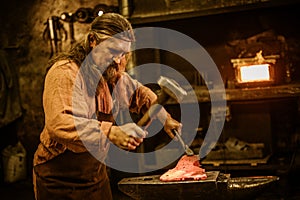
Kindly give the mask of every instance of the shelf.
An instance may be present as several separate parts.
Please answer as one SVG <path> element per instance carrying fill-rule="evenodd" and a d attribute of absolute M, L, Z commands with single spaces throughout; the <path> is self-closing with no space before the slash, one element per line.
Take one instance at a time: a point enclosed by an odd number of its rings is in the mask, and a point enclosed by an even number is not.
<path fill-rule="evenodd" d="M 239 164 L 241 165 L 235 164 L 237 165 L 224 165 L 216 166 L 209 164 L 202 164 L 202 167 L 207 171 L 217 170 L 224 171 L 242 171 L 246 170 L 248 171 L 252 170 L 257 171 L 259 170 L 264 171 L 270 171 L 268 172 L 275 171 L 273 172 L 280 171 L 285 171 L 287 170 L 289 166 L 287 165 L 270 164 L 266 163 L 267 164 L 258 163 L 258 165 L 248 165 L 250 164 L 245 165 Z"/>
<path fill-rule="evenodd" d="M 220 98 L 218 100 L 223 101 L 221 100 L 232 101 L 238 101 L 259 100 L 276 99 L 281 98 L 285 98 L 300 97 L 300 83 L 295 83 L 293 84 L 289 84 L 274 86 L 263 87 L 249 88 L 226 89 L 225 92 L 220 90 L 212 89 L 209 92 L 206 87 L 202 86 L 194 86 L 194 93 L 196 94 L 198 102 L 211 102 L 210 95 L 219 95 Z M 182 103 L 197 103 L 191 101 L 191 98 L 188 98 L 192 91 L 187 91 L 188 93 L 187 98 L 183 99 Z M 169 100 L 166 104 L 176 104 L 175 100 Z"/>
<path fill-rule="evenodd" d="M 205 160 L 202 161 L 201 164 L 204 169 L 208 171 L 214 170 L 227 171 L 242 171 L 247 170 L 248 172 L 253 170 L 254 171 L 268 171 L 269 173 L 273 172 L 278 173 L 283 173 L 281 174 L 287 173 L 293 169 L 299 169 L 297 165 L 298 164 L 293 161 L 293 157 L 291 155 L 287 156 L 284 157 L 284 159 L 280 158 L 275 154 L 271 154 L 273 155 L 268 155 L 265 157 L 259 160 L 260 159 L 248 160 L 249 161 L 244 160 L 240 160 L 232 162 L 229 160 L 224 161 L 220 162 L 220 165 L 211 163 L 212 162 L 205 162 Z"/>
<path fill-rule="evenodd" d="M 144 0 L 142 1 L 138 0 L 134 0 L 134 6 L 133 13 L 129 19 L 133 25 L 165 21 L 183 19 L 219 14 L 250 10 L 264 8 L 273 7 L 277 7 L 281 6 L 294 4 L 300 2 L 297 0 L 249 0 L 245 1 L 235 0 L 224 1 L 224 0 L 209 1 L 187 0 L 183 1 L 177 0 L 168 0 L 160 1 Z"/>
<path fill-rule="evenodd" d="M 202 164 L 205 165 L 211 165 L 215 166 L 226 165 L 243 165 L 258 166 L 260 164 L 267 164 L 268 161 L 270 157 L 270 155 L 267 156 L 263 158 L 257 159 L 245 159 L 227 160 L 208 160 L 206 159 L 202 161 Z"/>

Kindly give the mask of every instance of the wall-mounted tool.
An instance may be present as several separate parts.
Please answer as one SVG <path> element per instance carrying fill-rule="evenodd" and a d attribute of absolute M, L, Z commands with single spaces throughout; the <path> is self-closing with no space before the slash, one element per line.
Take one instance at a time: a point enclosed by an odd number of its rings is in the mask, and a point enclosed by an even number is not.
<path fill-rule="evenodd" d="M 103 14 L 107 12 L 108 8 L 109 7 L 105 4 L 99 4 L 95 6 L 93 10 L 93 17 L 101 16 Z"/>
<path fill-rule="evenodd" d="M 64 27 L 62 22 L 67 22 L 69 25 L 69 35 L 71 48 L 75 42 L 74 25 L 75 22 L 84 23 L 91 23 L 95 17 L 102 15 L 104 13 L 112 12 L 119 13 L 119 7 L 113 6 L 109 6 L 105 4 L 97 4 L 94 8 L 86 7 L 88 8 L 82 7 L 77 9 L 75 13 L 68 12 L 64 12 L 59 16 L 53 16 L 49 17 L 45 23 L 46 27 L 43 33 L 43 39 L 50 42 L 51 51 L 50 58 L 57 53 L 62 51 L 62 41 L 67 40 L 68 34 Z"/>
<path fill-rule="evenodd" d="M 114 13 L 118 13 L 119 11 L 119 7 L 115 6 L 109 6 L 105 4 L 98 4 L 94 7 L 93 12 L 93 17 L 101 16 L 101 15 L 105 13 L 109 13 L 113 12 Z"/>
<path fill-rule="evenodd" d="M 84 7 L 77 9 L 77 10 L 74 14 L 74 15 L 76 19 L 79 23 L 88 23 L 92 22 L 93 18 L 94 18 L 93 15 L 93 9 L 91 8 L 83 8 Z"/>
<path fill-rule="evenodd" d="M 75 17 L 73 13 L 71 13 L 65 12 L 61 14 L 60 19 L 65 22 L 69 23 L 69 34 L 70 42 L 71 46 L 76 42 L 74 34 L 74 22 L 76 21 Z"/>
<path fill-rule="evenodd" d="M 61 51 L 62 51 L 62 41 L 67 39 L 67 33 L 63 26 L 64 25 L 60 22 L 60 18 L 56 16 L 50 16 L 52 17 L 48 18 L 46 24 L 45 22 L 46 27 L 43 33 L 43 39 L 47 41 L 49 41 L 51 50 L 50 58 L 51 57 Z"/>

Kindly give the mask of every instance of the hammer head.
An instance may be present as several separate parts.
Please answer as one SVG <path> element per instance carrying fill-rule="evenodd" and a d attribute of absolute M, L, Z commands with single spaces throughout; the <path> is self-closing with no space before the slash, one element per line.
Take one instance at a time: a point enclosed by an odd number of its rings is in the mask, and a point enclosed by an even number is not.
<path fill-rule="evenodd" d="M 159 77 L 158 83 L 164 92 L 170 96 L 171 98 L 176 99 L 177 99 L 178 103 L 179 101 L 180 103 L 187 94 L 187 92 L 182 88 L 179 85 L 175 80 L 162 76 Z"/>

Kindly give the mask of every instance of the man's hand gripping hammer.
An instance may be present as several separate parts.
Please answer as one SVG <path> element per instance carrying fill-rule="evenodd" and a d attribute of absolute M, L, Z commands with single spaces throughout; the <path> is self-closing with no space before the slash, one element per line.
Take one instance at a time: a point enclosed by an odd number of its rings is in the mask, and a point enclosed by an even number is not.
<path fill-rule="evenodd" d="M 151 116 L 155 116 L 160 110 L 163 105 L 171 98 L 172 99 L 177 100 L 177 102 L 181 102 L 183 99 L 187 94 L 187 93 L 184 89 L 180 87 L 178 83 L 173 80 L 163 76 L 160 76 L 159 81 L 158 79 L 158 84 L 161 88 L 161 90 L 156 101 L 148 110 L 144 115 L 138 122 L 137 125 L 141 126 L 141 127 L 145 126 L 150 122 L 151 118 Z M 185 150 L 186 154 L 190 156 L 194 154 L 192 150 L 185 144 L 177 130 L 173 130 L 173 132 Z"/>

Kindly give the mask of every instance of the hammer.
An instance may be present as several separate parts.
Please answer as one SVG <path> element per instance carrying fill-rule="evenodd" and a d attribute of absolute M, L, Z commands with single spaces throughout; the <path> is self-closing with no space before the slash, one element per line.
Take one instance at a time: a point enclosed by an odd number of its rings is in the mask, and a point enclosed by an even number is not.
<path fill-rule="evenodd" d="M 141 127 L 145 126 L 150 122 L 151 116 L 155 115 L 159 112 L 161 108 L 159 105 L 163 105 L 162 106 L 166 103 L 169 98 L 176 99 L 180 103 L 187 94 L 187 92 L 182 88 L 179 85 L 175 80 L 162 76 L 161 75 L 158 81 L 157 81 L 159 86 L 161 87 L 161 92 L 156 101 L 148 110 L 144 115 L 138 122 L 137 125 L 141 126 Z M 192 156 L 190 155 L 194 155 L 193 151 L 186 145 L 178 132 L 174 128 L 173 132 L 176 137 L 177 137 L 184 149 L 187 155 Z"/>

